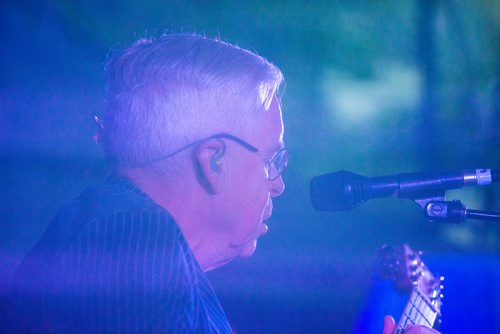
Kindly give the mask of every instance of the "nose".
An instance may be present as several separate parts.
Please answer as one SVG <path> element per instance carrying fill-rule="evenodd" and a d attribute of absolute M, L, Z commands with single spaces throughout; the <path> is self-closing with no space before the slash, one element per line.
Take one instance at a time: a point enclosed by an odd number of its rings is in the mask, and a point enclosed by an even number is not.
<path fill-rule="evenodd" d="M 281 175 L 279 177 L 271 181 L 271 197 L 276 197 L 280 196 L 283 192 L 285 188 L 285 185 Z"/>

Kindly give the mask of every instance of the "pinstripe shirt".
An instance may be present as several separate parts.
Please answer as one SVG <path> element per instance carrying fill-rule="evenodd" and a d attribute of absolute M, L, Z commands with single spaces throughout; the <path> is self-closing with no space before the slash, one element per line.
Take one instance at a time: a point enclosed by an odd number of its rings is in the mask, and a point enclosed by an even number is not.
<path fill-rule="evenodd" d="M 231 328 L 207 278 L 201 269 L 176 223 L 170 215 L 130 182 L 122 178 L 112 178 L 103 186 L 86 190 L 75 200 L 60 210 L 40 241 L 23 262 L 16 275 L 15 288 L 18 321 L 24 329 L 33 329 L 37 332 L 56 332 L 60 333 L 79 332 L 142 332 L 187 333 L 230 333 Z"/>

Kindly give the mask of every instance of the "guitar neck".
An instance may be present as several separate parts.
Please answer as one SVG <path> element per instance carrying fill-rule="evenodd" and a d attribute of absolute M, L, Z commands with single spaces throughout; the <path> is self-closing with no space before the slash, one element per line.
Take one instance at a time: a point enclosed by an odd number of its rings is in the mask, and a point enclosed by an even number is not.
<path fill-rule="evenodd" d="M 413 290 L 396 328 L 395 334 L 403 333 L 406 327 L 413 324 L 426 326 L 431 328 L 434 327 L 435 323 L 439 318 L 440 314 L 424 294 L 416 286 Z"/>

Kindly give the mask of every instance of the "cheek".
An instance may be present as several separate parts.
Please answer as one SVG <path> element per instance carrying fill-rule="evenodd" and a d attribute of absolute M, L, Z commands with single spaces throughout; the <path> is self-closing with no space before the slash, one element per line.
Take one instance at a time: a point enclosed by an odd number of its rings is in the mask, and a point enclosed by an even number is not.
<path fill-rule="evenodd" d="M 244 212 L 248 219 L 255 222 L 255 220 L 261 218 L 267 206 L 270 194 L 267 178 L 267 174 L 262 162 L 258 158 L 254 161 L 247 161 L 245 166 L 246 168 L 241 169 L 238 182 L 238 200 L 242 212 Z"/>
<path fill-rule="evenodd" d="M 269 192 L 266 186 L 267 180 L 261 177 L 255 177 L 255 170 L 253 177 L 247 177 L 239 190 L 238 195 L 232 199 L 235 206 L 231 211 L 234 215 L 232 221 L 231 246 L 243 249 L 242 252 L 248 255 L 240 254 L 242 256 L 248 256 L 252 254 L 255 249 L 255 241 L 262 233 L 262 220 L 266 214 L 269 201 Z"/>
<path fill-rule="evenodd" d="M 245 211 L 247 215 L 247 219 L 249 220 L 248 225 L 253 226 L 259 226 L 263 218 L 264 218 L 269 201 L 269 193 L 265 187 L 265 185 L 256 185 L 252 190 L 251 195 L 247 196 L 246 201 L 247 199 Z"/>
<path fill-rule="evenodd" d="M 248 198 L 250 202 L 254 204 L 254 207 L 258 206 L 262 208 L 266 206 L 269 198 L 270 193 L 269 191 L 268 182 L 263 175 L 259 175 L 251 180 L 247 178 L 248 188 Z"/>

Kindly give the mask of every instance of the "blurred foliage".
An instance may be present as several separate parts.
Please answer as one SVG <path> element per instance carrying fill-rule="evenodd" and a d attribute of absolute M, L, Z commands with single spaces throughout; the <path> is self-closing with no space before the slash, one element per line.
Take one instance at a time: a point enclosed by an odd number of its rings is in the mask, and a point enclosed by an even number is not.
<path fill-rule="evenodd" d="M 460 226 L 438 226 L 423 223 L 418 208 L 390 200 L 370 203 L 354 212 L 339 214 L 314 213 L 310 207 L 307 196 L 309 179 L 316 174 L 343 169 L 371 176 L 431 169 L 442 170 L 500 166 L 499 124 L 500 58 L 500 5 L 498 1 L 417 0 L 411 1 L 192 1 L 78 1 L 46 0 L 35 2 L 2 2 L 2 36 L 5 40 L 0 74 L 4 103 L 2 107 L 0 144 L 4 154 L 32 154 L 68 157 L 69 164 L 78 157 L 99 160 L 102 156 L 90 140 L 94 130 L 91 116 L 102 111 L 104 84 L 102 69 L 107 55 L 141 37 L 158 35 L 165 32 L 196 32 L 220 38 L 257 52 L 277 64 L 285 74 L 286 86 L 283 98 L 286 138 L 292 157 L 287 176 L 288 191 L 276 204 L 275 224 L 280 233 L 273 242 L 282 247 L 299 244 L 310 247 L 373 249 L 374 245 L 385 240 L 404 241 L 408 239 L 442 250 L 499 251 L 499 227 L 483 222 L 468 222 Z M 427 55 L 434 66 L 434 93 L 437 97 L 431 124 L 422 124 L 421 110 L 426 81 L 421 58 Z M 499 187 L 485 189 L 452 193 L 465 197 L 473 208 L 500 210 Z M 429 37 L 422 29 L 422 21 L 432 27 Z M 426 54 L 426 41 L 433 41 L 435 47 Z M 304 220 L 315 227 L 304 231 Z M 332 222 L 347 221 L 342 226 Z"/>

